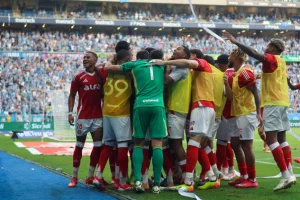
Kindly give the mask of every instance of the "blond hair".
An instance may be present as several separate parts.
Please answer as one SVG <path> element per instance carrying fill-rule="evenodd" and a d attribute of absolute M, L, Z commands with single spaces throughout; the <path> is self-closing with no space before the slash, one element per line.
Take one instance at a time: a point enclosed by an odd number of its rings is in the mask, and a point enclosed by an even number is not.
<path fill-rule="evenodd" d="M 231 53 L 232 55 L 237 57 L 245 62 L 246 60 L 247 62 L 248 56 L 244 51 L 243 51 L 239 48 L 234 48 L 236 49 L 232 49 Z"/>

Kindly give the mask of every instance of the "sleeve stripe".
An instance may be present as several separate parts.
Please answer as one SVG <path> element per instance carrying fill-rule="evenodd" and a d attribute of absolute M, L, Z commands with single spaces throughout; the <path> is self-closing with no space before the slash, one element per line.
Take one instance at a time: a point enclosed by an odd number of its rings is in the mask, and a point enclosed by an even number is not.
<path fill-rule="evenodd" d="M 250 79 L 250 77 L 246 70 L 243 70 L 242 73 L 244 77 L 246 80 Z"/>

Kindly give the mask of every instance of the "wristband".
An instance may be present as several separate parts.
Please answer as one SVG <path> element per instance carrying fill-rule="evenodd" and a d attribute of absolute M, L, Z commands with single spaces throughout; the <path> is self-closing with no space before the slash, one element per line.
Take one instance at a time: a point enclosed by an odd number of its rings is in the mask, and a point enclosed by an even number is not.
<path fill-rule="evenodd" d="M 73 112 L 69 112 L 68 115 L 73 115 Z"/>

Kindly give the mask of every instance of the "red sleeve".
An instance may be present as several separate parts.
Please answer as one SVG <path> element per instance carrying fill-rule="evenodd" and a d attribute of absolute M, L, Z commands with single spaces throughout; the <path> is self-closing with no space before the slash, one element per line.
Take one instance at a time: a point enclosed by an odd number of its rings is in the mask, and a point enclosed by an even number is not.
<path fill-rule="evenodd" d="M 75 76 L 72 81 L 71 84 L 70 92 L 75 93 L 77 93 L 79 89 L 79 85 L 78 76 Z"/>
<path fill-rule="evenodd" d="M 264 55 L 264 59 L 262 67 L 263 72 L 266 73 L 270 73 L 274 72 L 277 68 L 277 61 L 275 56 L 274 55 L 265 53 Z"/>
<path fill-rule="evenodd" d="M 300 84 L 297 84 L 295 87 L 298 89 L 300 89 Z"/>
<path fill-rule="evenodd" d="M 193 70 L 198 71 L 208 72 L 212 72 L 212 71 L 207 61 L 203 59 L 199 59 L 195 58 L 197 59 L 193 59 L 198 62 L 198 67 L 193 69 Z"/>
<path fill-rule="evenodd" d="M 250 87 L 256 84 L 255 79 L 254 73 L 252 71 L 248 70 L 246 70 L 244 69 L 241 73 L 238 78 L 238 83 L 240 87 Z"/>

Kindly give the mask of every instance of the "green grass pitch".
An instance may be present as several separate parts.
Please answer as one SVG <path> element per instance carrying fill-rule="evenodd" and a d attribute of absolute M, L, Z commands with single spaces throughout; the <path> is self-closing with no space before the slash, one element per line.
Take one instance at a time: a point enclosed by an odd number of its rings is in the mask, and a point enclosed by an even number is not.
<path fill-rule="evenodd" d="M 298 178 L 298 183 L 288 190 L 281 191 L 276 193 L 272 190 L 279 182 L 280 178 L 270 179 L 262 179 L 258 178 L 259 187 L 255 189 L 238 189 L 228 186 L 227 182 L 223 181 L 221 183 L 221 187 L 216 189 L 201 191 L 195 188 L 195 192 L 201 199 L 208 200 L 231 200 L 242 199 L 249 200 L 247 199 L 256 200 L 300 200 L 300 178 Z M 15 146 L 10 138 L 0 134 L 0 149 L 6 152 L 17 155 L 23 158 L 54 169 L 61 168 L 61 171 L 72 175 L 72 156 L 57 156 L 33 155 L 28 151 L 23 148 L 19 148 Z M 271 153 L 266 153 L 262 151 L 263 143 L 257 134 L 255 134 L 254 148 L 256 160 L 257 177 L 268 176 L 274 176 L 278 174 L 279 170 L 274 161 Z M 123 192 L 124 195 L 129 196 L 134 199 L 143 200 L 149 200 L 153 199 L 158 200 L 162 200 L 171 199 L 175 200 L 180 199 L 190 199 L 185 197 L 181 197 L 176 191 L 162 191 L 159 195 L 155 195 L 150 191 L 143 194 L 136 194 L 132 191 L 128 192 Z M 293 158 L 300 157 L 300 141 L 287 132 L 287 139 L 292 149 Z M 89 157 L 84 155 L 81 162 L 81 167 L 79 171 L 79 178 L 84 180 L 88 173 Z M 109 165 L 106 165 L 104 176 L 107 181 L 110 181 L 111 177 Z M 293 162 L 294 170 L 294 174 L 300 174 L 300 164 Z M 38 139 L 18 139 L 15 141 L 41 141 Z M 300 128 L 294 128 L 293 132 L 300 136 Z M 197 172 L 200 172 L 200 167 L 197 163 Z M 48 138 L 44 141 L 50 141 Z M 69 189 L 67 185 L 65 189 Z"/>

